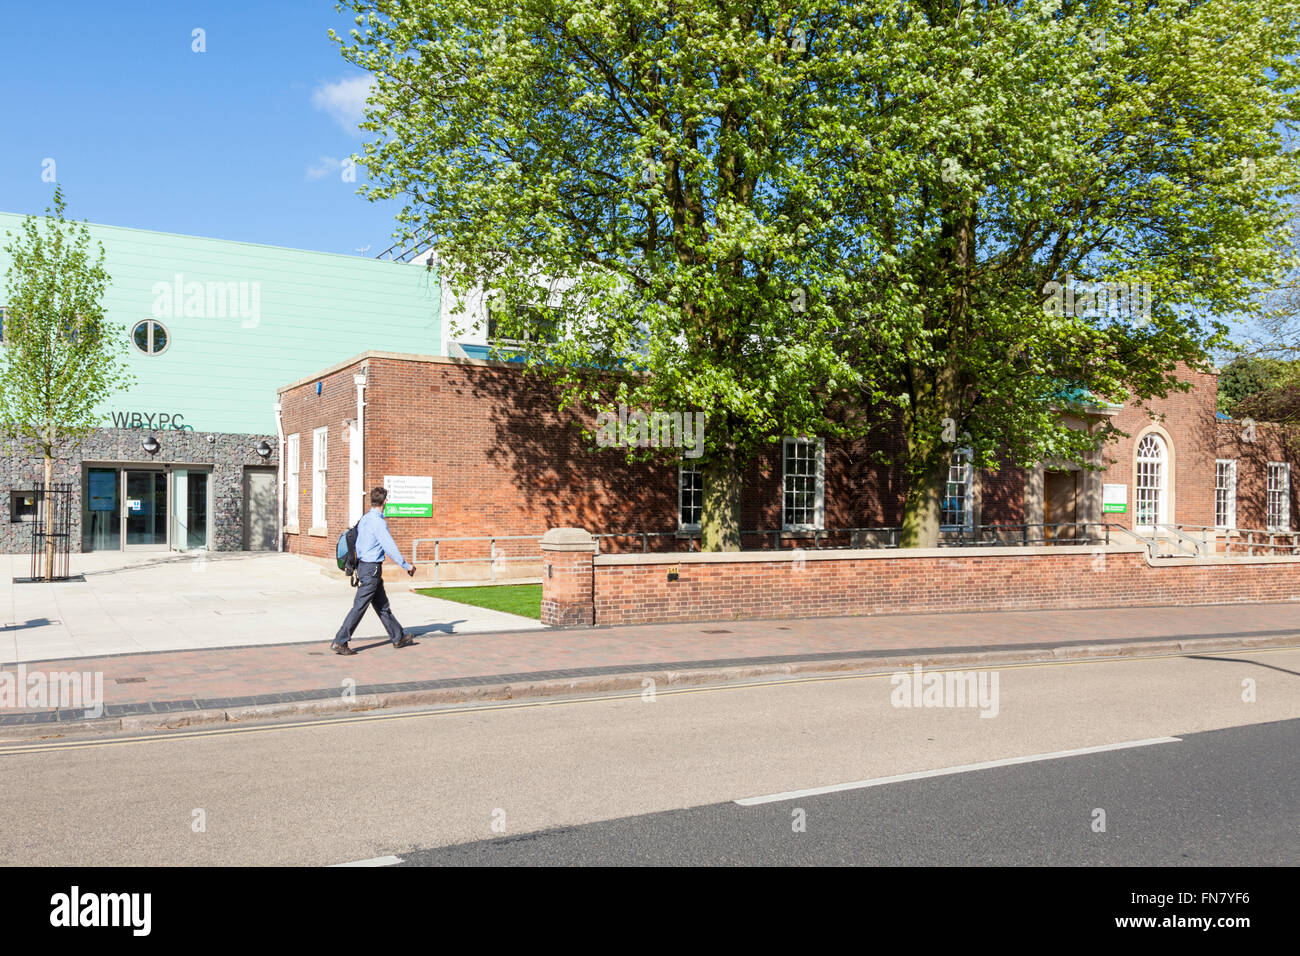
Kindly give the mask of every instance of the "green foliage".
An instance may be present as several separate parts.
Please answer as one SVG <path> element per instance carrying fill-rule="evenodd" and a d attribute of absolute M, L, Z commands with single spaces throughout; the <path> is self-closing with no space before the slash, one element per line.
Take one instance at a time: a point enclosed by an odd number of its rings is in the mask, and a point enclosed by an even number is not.
<path fill-rule="evenodd" d="M 0 352 L 0 429 L 48 460 L 62 441 L 75 440 L 97 425 L 96 407 L 108 396 L 131 383 L 123 365 L 126 342 L 124 331 L 106 322 L 101 302 L 108 279 L 102 246 L 95 256 L 87 226 L 66 221 L 63 191 L 56 186 L 53 209 L 44 217 L 27 216 L 19 236 L 7 232 L 12 241 L 5 247 L 12 260 L 6 275 L 4 345 Z"/>
<path fill-rule="evenodd" d="M 529 348 L 531 367 L 561 382 L 568 403 L 707 411 L 705 530 L 739 499 L 738 474 L 758 447 L 790 434 L 855 435 L 880 422 L 901 422 L 912 544 L 932 533 L 954 426 L 981 465 L 1086 458 L 1108 435 L 1071 428 L 1061 415 L 1066 392 L 1114 403 L 1176 389 L 1178 364 L 1202 365 L 1226 329 L 1194 317 L 1239 311 L 1288 264 L 1283 197 L 1300 186 L 1300 168 L 1281 135 L 1297 125 L 1300 0 L 1030 0 L 1008 3 L 925 0 L 850 0 L 832 5 L 770 0 L 439 0 L 350 0 L 358 28 L 339 40 L 345 57 L 377 78 L 365 128 L 380 135 L 363 148 L 371 199 L 405 197 L 402 230 L 433 240 L 443 275 L 459 294 L 483 283 L 501 298 L 507 318 L 549 305 L 559 340 Z M 1075 278 L 1151 289 L 1141 315 L 1044 308 L 1049 285 Z M 636 369 L 611 386 L 600 369 Z M 523 326 L 508 338 L 542 340 Z"/>
<path fill-rule="evenodd" d="M 1242 400 L 1249 396 L 1268 391 L 1282 383 L 1285 378 L 1294 377 L 1293 363 L 1278 359 L 1240 356 L 1222 368 L 1218 382 L 1218 410 L 1228 413 Z"/>

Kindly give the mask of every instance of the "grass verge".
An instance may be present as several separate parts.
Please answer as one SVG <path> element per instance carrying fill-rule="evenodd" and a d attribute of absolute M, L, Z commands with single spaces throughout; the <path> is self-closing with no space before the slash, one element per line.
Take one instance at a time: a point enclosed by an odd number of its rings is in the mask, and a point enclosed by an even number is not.
<path fill-rule="evenodd" d="M 431 588 L 418 589 L 418 593 L 424 595 L 527 617 L 540 620 L 540 607 L 542 592 L 542 584 L 517 584 L 469 587 Z"/>

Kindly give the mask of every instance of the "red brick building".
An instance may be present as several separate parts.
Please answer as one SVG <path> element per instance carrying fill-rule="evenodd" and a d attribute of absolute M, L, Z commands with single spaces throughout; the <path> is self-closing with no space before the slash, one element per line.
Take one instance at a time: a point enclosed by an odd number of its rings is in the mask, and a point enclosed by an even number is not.
<path fill-rule="evenodd" d="M 388 523 L 406 558 L 429 562 L 437 538 L 440 560 L 487 557 L 489 542 L 454 542 L 446 539 L 497 536 L 496 552 L 511 557 L 537 557 L 537 538 L 552 527 L 581 527 L 597 534 L 627 534 L 602 541 L 602 550 L 641 550 L 643 532 L 650 550 L 687 550 L 700 503 L 698 476 L 678 467 L 670 452 L 652 463 L 630 463 L 620 448 L 599 448 L 584 438 L 572 413 L 558 413 L 556 396 L 513 364 L 467 359 L 368 352 L 280 389 L 285 550 L 332 560 L 338 535 L 363 513 L 367 490 L 395 476 L 413 479 L 416 497 L 431 479 L 431 502 L 415 502 Z M 947 537 L 980 525 L 1064 525 L 1106 521 L 1129 528 L 1158 525 L 1290 530 L 1296 509 L 1289 467 L 1294 457 L 1277 428 L 1216 420 L 1217 375 L 1188 372 L 1193 389 L 1149 402 L 1097 410 L 1130 435 L 1108 445 L 1093 471 L 1074 463 L 1049 462 L 1030 470 L 975 471 L 955 458 L 944 515 Z M 747 547 L 807 543 L 886 545 L 902 518 L 904 488 L 900 474 L 873 461 L 873 443 L 784 439 L 759 460 L 746 480 L 742 519 Z M 442 577 L 484 577 L 482 564 L 459 575 L 443 569 Z M 498 564 L 518 574 L 522 563 Z"/>

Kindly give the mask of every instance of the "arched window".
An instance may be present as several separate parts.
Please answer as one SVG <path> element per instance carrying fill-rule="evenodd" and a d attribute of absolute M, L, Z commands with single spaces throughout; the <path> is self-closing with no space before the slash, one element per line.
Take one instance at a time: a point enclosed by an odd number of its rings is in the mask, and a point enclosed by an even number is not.
<path fill-rule="evenodd" d="M 1150 433 L 1141 438 L 1137 448 L 1136 465 L 1135 515 L 1137 527 L 1150 530 L 1168 521 L 1167 497 L 1168 477 L 1167 449 L 1164 441 L 1158 434 Z"/>

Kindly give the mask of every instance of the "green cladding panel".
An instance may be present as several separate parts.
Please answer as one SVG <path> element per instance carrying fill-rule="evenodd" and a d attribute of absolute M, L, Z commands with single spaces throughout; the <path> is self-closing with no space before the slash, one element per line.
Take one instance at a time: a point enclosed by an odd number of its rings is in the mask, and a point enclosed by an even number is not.
<path fill-rule="evenodd" d="M 135 385 L 112 399 L 101 409 L 104 426 L 160 428 L 179 424 L 197 431 L 274 434 L 276 389 L 369 349 L 430 355 L 440 351 L 439 288 L 436 275 L 421 265 L 91 224 L 91 237 L 103 244 L 110 283 L 103 302 L 108 318 L 127 337 L 139 322 L 156 319 L 167 332 L 166 347 L 149 356 L 130 346 L 127 353 Z M 0 307 L 7 303 L 4 274 L 11 258 L 3 250 L 20 231 L 23 216 L 0 212 Z"/>

